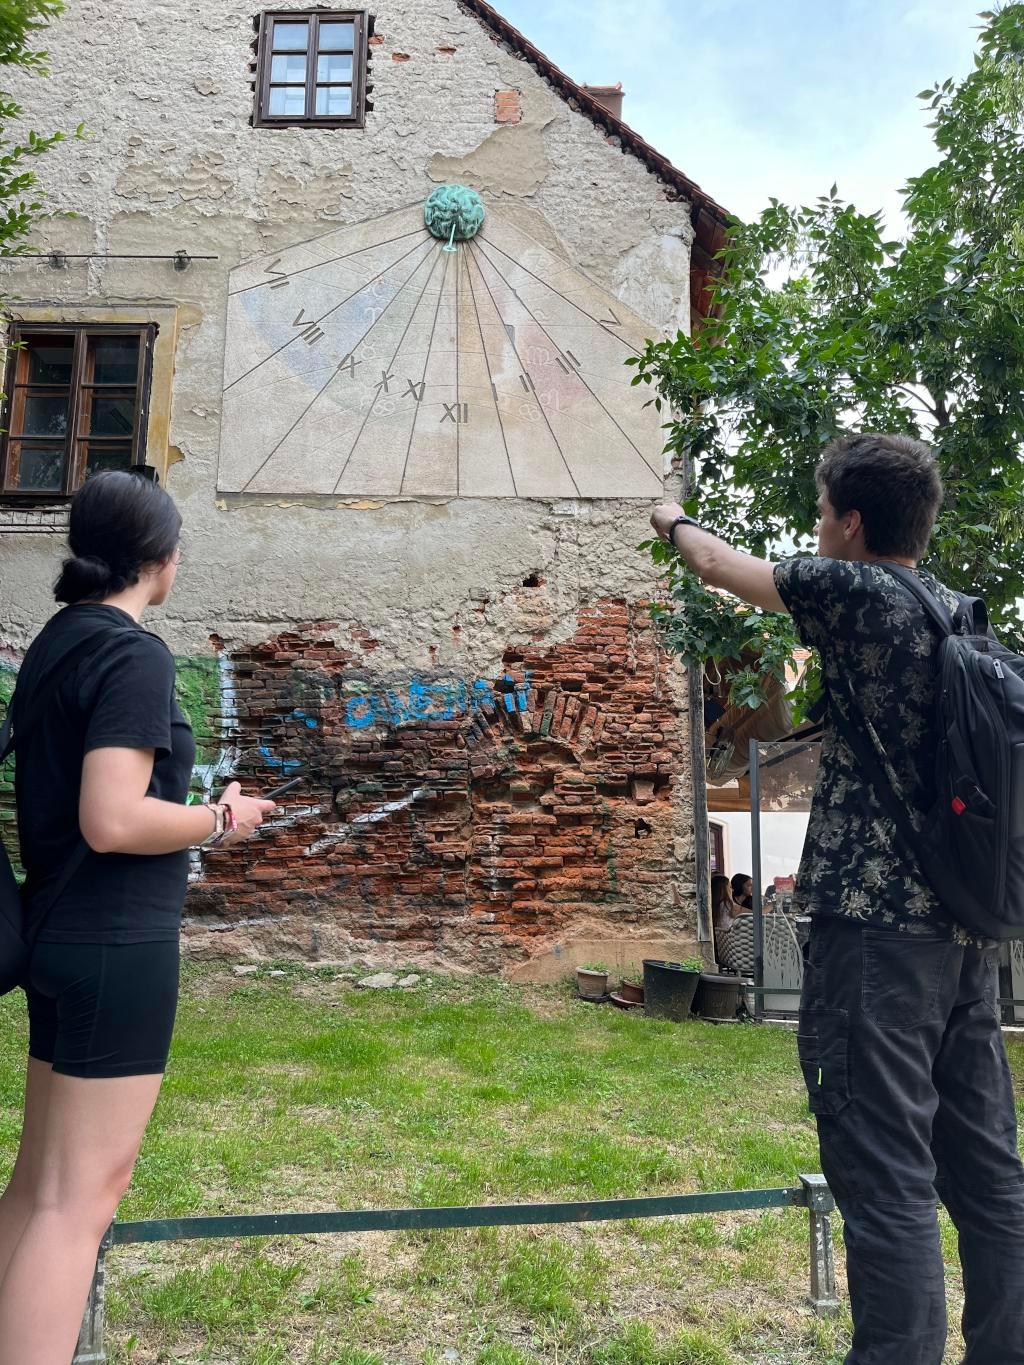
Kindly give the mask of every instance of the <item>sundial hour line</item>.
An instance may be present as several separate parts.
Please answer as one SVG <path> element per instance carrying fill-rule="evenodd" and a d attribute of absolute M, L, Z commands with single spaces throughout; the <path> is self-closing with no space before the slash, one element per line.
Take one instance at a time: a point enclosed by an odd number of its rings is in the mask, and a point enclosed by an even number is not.
<path fill-rule="evenodd" d="M 430 337 L 424 362 L 423 381 L 425 381 L 442 301 L 444 293 L 450 259 L 450 255 L 442 251 L 445 257 L 444 271 L 438 295 Z M 421 406 L 417 405 L 413 417 L 399 489 L 400 494 L 403 490 L 420 410 Z"/>
<path fill-rule="evenodd" d="M 276 271 L 275 267 L 279 265 L 283 257 L 279 257 L 272 265 L 266 268 L 267 273 L 276 278 L 248 286 L 230 292 L 229 297 L 233 297 L 262 288 L 280 288 L 301 275 L 388 245 L 405 240 L 412 236 L 424 236 L 424 229 L 417 228 L 408 232 L 357 249 L 289 272 Z"/>
<path fill-rule="evenodd" d="M 612 423 L 620 434 L 656 479 L 661 477 L 658 472 L 649 462 L 637 445 L 629 436 L 615 417 L 581 373 L 577 373 L 576 377 Z M 534 324 L 551 344 L 557 354 L 559 349 L 540 323 L 536 319 L 530 307 L 521 301 L 521 305 L 530 317 Z M 480 252 L 499 278 L 507 284 L 497 267 L 484 252 Z M 571 358 L 576 362 L 576 356 Z"/>
<path fill-rule="evenodd" d="M 369 286 L 408 259 L 423 243 L 421 242 L 413 246 L 396 261 L 391 263 L 316 320 L 317 327 L 366 290 Z M 275 359 L 285 350 L 299 340 L 300 336 L 293 336 L 273 353 L 266 357 L 244 374 L 225 387 L 226 393 L 271 361 Z M 426 240 L 427 245 L 433 245 L 433 239 L 427 235 Z M 379 318 L 378 316 L 366 329 L 367 333 Z M 414 268 L 413 275 L 418 267 L 421 262 Z"/>
<path fill-rule="evenodd" d="M 389 371 L 396 361 L 436 270 L 442 250 L 434 251 L 431 267 L 423 286 L 411 310 L 404 329 L 388 366 Z M 349 465 L 372 414 L 380 394 L 378 390 L 371 402 L 351 446 L 335 484 L 333 491 L 337 493 Z M 420 264 L 396 295 L 392 302 L 404 291 L 429 257 L 426 257 Z M 417 403 L 413 420 L 413 427 L 420 407 Z M 447 271 L 447 256 L 445 268 Z"/>
<path fill-rule="evenodd" d="M 466 263 L 467 277 L 479 334 L 482 351 L 494 401 L 495 412 L 501 434 L 513 490 L 514 496 L 519 496 L 506 433 L 502 422 L 497 389 L 494 379 L 489 355 L 487 351 L 477 298 L 467 253 Z"/>
<path fill-rule="evenodd" d="M 455 331 L 456 399 L 460 396 L 460 279 L 466 253 L 462 249 L 456 259 L 455 282 Z M 455 419 L 456 431 L 456 490 L 457 496 L 461 494 L 461 427 L 464 411 L 466 423 L 469 419 L 469 405 L 456 402 L 457 414 Z"/>
<path fill-rule="evenodd" d="M 583 307 L 532 272 L 524 265 L 516 261 L 489 237 L 486 241 L 514 267 L 523 271 L 552 294 L 601 327 L 608 335 L 612 336 L 629 350 L 634 355 L 639 354 L 634 346 L 616 333 L 610 330 L 611 326 L 622 326 L 621 322 L 610 308 L 611 317 L 603 320 L 594 316 Z M 501 273 L 496 265 L 487 254 L 482 253 L 498 274 L 515 294 L 513 286 Z M 482 248 L 483 242 L 481 238 L 474 244 L 478 248 Z"/>
<path fill-rule="evenodd" d="M 325 383 L 317 392 L 303 411 L 289 429 L 248 480 L 243 491 L 247 491 L 252 483 L 269 463 L 300 424 L 337 376 L 338 371 L 333 371 Z M 428 259 L 428 254 L 414 269 L 410 276 L 403 283 L 389 302 L 385 311 L 399 298 Z M 407 255 L 412 254 L 411 250 Z"/>
<path fill-rule="evenodd" d="M 546 425 L 552 440 L 562 460 L 576 495 L 582 496 L 574 476 L 543 405 L 534 391 L 532 398 Z M 476 249 L 478 243 L 470 243 L 467 249 L 490 301 L 499 322 L 504 327 L 504 319 L 490 286 L 482 271 Z M 513 349 L 521 367 L 521 372 L 525 373 L 527 368 L 523 361 L 517 345 L 513 342 Z"/>

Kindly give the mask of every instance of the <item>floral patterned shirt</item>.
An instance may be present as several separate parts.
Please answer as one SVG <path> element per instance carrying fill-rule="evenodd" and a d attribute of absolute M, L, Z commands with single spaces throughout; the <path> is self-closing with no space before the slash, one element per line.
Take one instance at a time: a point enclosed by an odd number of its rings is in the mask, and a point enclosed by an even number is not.
<path fill-rule="evenodd" d="M 820 652 L 827 707 L 820 765 L 797 887 L 797 904 L 812 914 L 836 915 L 907 933 L 935 934 L 966 943 L 976 941 L 944 912 L 868 783 L 859 773 L 857 761 L 832 721 L 833 707 L 860 727 L 865 716 L 875 731 L 914 824 L 919 826 L 935 799 L 935 773 L 939 735 L 935 713 L 938 631 L 918 601 L 880 564 L 800 556 L 775 566 L 775 584 L 794 620 L 801 641 Z M 956 595 L 920 570 L 922 581 L 955 608 Z M 859 704 L 853 709 L 846 683 L 852 686 Z"/>

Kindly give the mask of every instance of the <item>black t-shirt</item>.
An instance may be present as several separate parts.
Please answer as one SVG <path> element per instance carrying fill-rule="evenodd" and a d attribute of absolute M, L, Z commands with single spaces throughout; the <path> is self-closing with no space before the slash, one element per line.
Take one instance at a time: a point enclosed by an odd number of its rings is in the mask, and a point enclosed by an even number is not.
<path fill-rule="evenodd" d="M 175 700 L 175 661 L 165 644 L 116 607 L 81 603 L 58 612 L 33 642 L 20 669 L 13 703 L 15 724 L 53 665 L 89 636 L 111 639 L 74 668 L 45 716 L 27 732 L 16 753 L 15 776 L 19 837 L 32 928 L 32 900 L 39 896 L 40 903 L 81 840 L 78 812 L 84 754 L 101 747 L 152 749 L 156 753 L 148 796 L 181 804 L 186 801 L 196 751 L 190 725 Z M 153 856 L 90 852 L 44 920 L 40 941 L 126 944 L 177 939 L 188 879 L 189 851 Z"/>
<path fill-rule="evenodd" d="M 971 937 L 944 912 L 914 859 L 907 853 L 873 789 L 832 720 L 835 708 L 861 729 L 864 716 L 875 731 L 910 816 L 918 828 L 936 799 L 936 762 L 940 736 L 935 707 L 938 630 L 917 599 L 880 564 L 801 556 L 775 566 L 775 584 L 794 620 L 802 642 L 819 650 L 828 704 L 820 765 L 797 887 L 796 903 L 813 913 L 839 916 L 908 933 L 935 934 L 968 943 Z M 928 574 L 918 571 L 923 583 L 955 609 L 957 597 Z M 848 686 L 856 693 L 857 708 L 851 706 Z"/>

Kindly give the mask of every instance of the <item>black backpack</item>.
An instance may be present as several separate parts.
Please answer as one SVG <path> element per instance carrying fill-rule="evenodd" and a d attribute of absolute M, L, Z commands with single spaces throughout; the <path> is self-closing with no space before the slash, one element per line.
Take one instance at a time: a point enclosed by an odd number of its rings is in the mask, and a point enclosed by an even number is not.
<path fill-rule="evenodd" d="M 882 566 L 914 595 L 943 633 L 937 656 L 936 722 L 941 736 L 936 771 L 937 801 L 918 830 L 912 822 L 877 737 L 868 723 L 849 725 L 833 706 L 834 724 L 847 741 L 903 843 L 946 912 L 972 934 L 1001 941 L 1024 937 L 1024 660 L 1001 645 L 990 631 L 984 601 L 961 595 L 955 614 L 906 567 L 883 561 Z M 856 698 L 851 686 L 848 691 L 856 709 Z"/>
<path fill-rule="evenodd" d="M 24 900 L 5 847 L 0 842 L 0 995 L 7 994 L 24 982 L 32 947 L 49 913 L 64 892 L 89 851 L 85 840 L 81 839 L 42 902 L 38 898 L 32 907 L 33 931 L 28 933 Z M 17 746 L 40 721 L 55 701 L 60 688 L 78 665 L 87 659 L 105 652 L 105 645 L 136 634 L 132 627 L 95 632 L 69 651 L 47 674 L 19 720 L 15 735 L 13 698 L 0 734 L 0 764 L 4 763 Z"/>

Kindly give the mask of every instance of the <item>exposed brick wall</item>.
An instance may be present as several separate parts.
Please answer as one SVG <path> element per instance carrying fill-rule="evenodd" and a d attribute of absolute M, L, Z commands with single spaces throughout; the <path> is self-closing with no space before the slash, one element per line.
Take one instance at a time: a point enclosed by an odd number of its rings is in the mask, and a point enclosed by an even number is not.
<path fill-rule="evenodd" d="M 289 823 L 236 850 L 209 853 L 189 902 L 193 925 L 264 922 L 256 935 L 264 947 L 329 953 L 334 945 L 400 944 L 406 957 L 421 952 L 470 966 L 498 966 L 533 955 L 552 937 L 569 935 L 581 919 L 627 933 L 644 926 L 659 932 L 683 926 L 689 913 L 673 903 L 677 809 L 673 789 L 680 782 L 683 721 L 644 607 L 605 600 L 582 612 L 573 638 L 562 645 L 506 651 L 504 676 L 497 682 L 383 677 L 373 672 L 373 639 L 364 631 L 321 625 L 233 655 L 233 705 L 241 780 L 268 786 L 301 760 L 312 784 L 289 807 Z"/>
<path fill-rule="evenodd" d="M 519 124 L 522 119 L 522 100 L 521 91 L 514 90 L 498 90 L 495 95 L 495 122 L 501 124 Z"/>

